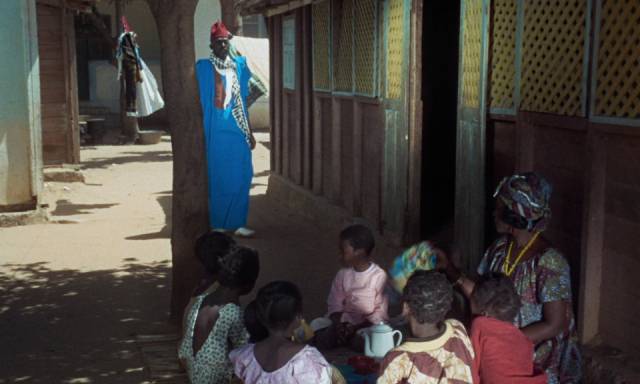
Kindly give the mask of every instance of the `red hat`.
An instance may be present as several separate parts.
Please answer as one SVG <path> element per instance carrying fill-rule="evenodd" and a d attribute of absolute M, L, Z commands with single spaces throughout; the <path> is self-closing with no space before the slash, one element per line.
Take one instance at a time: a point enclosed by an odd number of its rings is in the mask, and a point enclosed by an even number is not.
<path fill-rule="evenodd" d="M 123 16 L 121 17 L 121 21 L 123 28 L 124 32 L 131 32 L 132 30 L 125 16 Z"/>
<path fill-rule="evenodd" d="M 213 25 L 211 29 L 211 40 L 222 38 L 231 39 L 232 35 L 228 30 L 222 21 L 218 21 L 213 24 Z"/>

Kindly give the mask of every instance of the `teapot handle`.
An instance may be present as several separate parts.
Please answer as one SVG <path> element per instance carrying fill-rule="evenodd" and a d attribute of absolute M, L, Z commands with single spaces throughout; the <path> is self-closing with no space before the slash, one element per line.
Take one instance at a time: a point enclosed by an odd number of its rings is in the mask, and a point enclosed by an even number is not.
<path fill-rule="evenodd" d="M 395 344 L 394 342 L 394 347 L 398 347 L 402 342 L 403 338 L 402 334 L 399 330 L 395 330 L 392 334 L 392 337 L 395 337 L 396 333 L 398 336 L 398 340 Z"/>

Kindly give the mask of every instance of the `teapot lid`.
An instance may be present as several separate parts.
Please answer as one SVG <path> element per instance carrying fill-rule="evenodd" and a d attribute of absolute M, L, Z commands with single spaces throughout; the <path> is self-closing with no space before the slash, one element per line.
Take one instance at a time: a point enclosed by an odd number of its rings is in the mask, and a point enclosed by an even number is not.
<path fill-rule="evenodd" d="M 393 328 L 383 322 L 374 325 L 370 327 L 371 332 L 378 333 L 385 333 L 392 332 Z"/>

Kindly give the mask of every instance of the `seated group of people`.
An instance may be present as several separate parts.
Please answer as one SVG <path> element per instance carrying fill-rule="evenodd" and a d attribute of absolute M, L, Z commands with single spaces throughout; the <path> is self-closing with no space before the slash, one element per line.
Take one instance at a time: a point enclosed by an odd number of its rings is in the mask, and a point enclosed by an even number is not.
<path fill-rule="evenodd" d="M 572 311 L 569 267 L 563 256 L 540 236 L 550 217 L 549 200 L 552 187 L 534 172 L 505 178 L 496 191 L 495 227 L 501 235 L 487 251 L 478 269 L 479 280 L 474 281 L 462 274 L 442 251 L 427 243 L 416 256 L 430 258 L 407 263 L 404 279 L 395 272 L 388 273 L 373 261 L 374 236 L 366 226 L 350 225 L 339 234 L 342 266 L 334 279 L 329 293 L 327 319 L 311 322 L 325 326 L 315 328 L 312 338 L 296 337 L 303 321 L 303 298 L 297 286 L 289 281 L 273 281 L 260 288 L 255 299 L 243 311 L 238 299 L 253 290 L 260 268 L 258 252 L 240 245 L 223 233 L 211 232 L 200 237 L 196 244 L 196 253 L 209 275 L 196 291 L 185 313 L 183 338 L 178 353 L 192 383 L 336 383 L 345 381 L 320 351 L 347 346 L 361 353 L 364 345 L 359 330 L 381 322 L 389 323 L 389 301 L 399 301 L 402 315 L 395 317 L 406 327 L 404 343 L 390 350 L 382 360 L 377 383 L 577 383 L 581 381 L 581 366 Z M 459 289 L 469 300 L 473 320 L 446 318 L 451 312 L 455 289 Z"/>

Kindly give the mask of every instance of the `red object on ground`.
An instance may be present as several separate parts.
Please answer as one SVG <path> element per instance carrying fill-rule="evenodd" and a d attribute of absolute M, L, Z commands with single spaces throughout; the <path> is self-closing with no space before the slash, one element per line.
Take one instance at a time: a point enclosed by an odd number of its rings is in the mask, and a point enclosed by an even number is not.
<path fill-rule="evenodd" d="M 368 375 L 374 373 L 378 373 L 380 368 L 380 364 L 373 359 L 369 357 L 362 355 L 353 356 L 348 359 L 347 363 L 354 368 L 355 373 L 361 375 Z"/>

